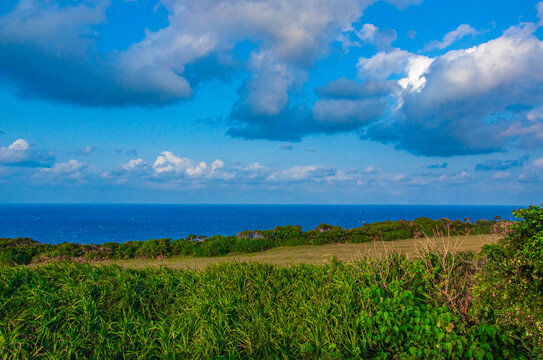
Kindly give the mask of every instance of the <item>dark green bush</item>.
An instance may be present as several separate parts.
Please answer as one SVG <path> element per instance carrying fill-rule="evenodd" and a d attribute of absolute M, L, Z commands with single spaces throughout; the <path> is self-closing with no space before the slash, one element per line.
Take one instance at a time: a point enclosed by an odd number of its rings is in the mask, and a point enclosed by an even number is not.
<path fill-rule="evenodd" d="M 444 230 L 444 223 L 448 219 L 444 219 L 440 221 L 436 221 L 425 217 L 420 217 L 412 221 L 414 234 L 417 237 L 429 236 L 433 236 L 435 232 L 442 231 Z"/>
<path fill-rule="evenodd" d="M 80 245 L 73 243 L 63 242 L 63 243 L 52 246 L 47 247 L 42 253 L 44 256 L 52 258 L 61 258 L 65 259 L 79 257 L 83 256 L 83 251 Z"/>
<path fill-rule="evenodd" d="M 214 236 L 205 240 L 196 242 L 193 253 L 195 256 L 206 257 L 225 255 L 231 251 L 232 245 L 234 241 L 235 237 L 231 236 Z"/>
<path fill-rule="evenodd" d="M 142 252 L 140 249 L 143 247 L 145 242 L 139 241 L 128 241 L 124 243 L 121 243 L 119 247 L 117 249 L 119 258 L 125 259 L 134 258 L 141 254 Z M 147 257 L 145 254 L 143 257 Z"/>
<path fill-rule="evenodd" d="M 249 253 L 263 251 L 274 247 L 274 245 L 269 239 L 261 238 L 236 238 L 233 242 L 230 251 L 232 252 L 245 253 Z"/>
<path fill-rule="evenodd" d="M 172 255 L 182 255 L 186 256 L 195 254 L 194 253 L 195 241 L 189 238 L 187 239 L 180 239 L 172 241 L 171 246 L 172 251 Z"/>
<path fill-rule="evenodd" d="M 369 235 L 365 232 L 363 227 L 359 227 L 361 228 L 347 229 L 345 231 L 346 242 L 353 243 L 362 243 L 371 241 Z"/>
<path fill-rule="evenodd" d="M 342 227 L 325 224 L 319 224 L 316 229 L 303 233 L 304 241 L 305 244 L 315 245 L 319 245 L 335 243 L 343 243 L 347 241 L 347 238 L 345 230 Z"/>
<path fill-rule="evenodd" d="M 370 224 L 365 224 L 364 227 L 365 232 L 372 240 L 377 241 L 402 239 L 406 239 L 414 237 L 413 231 L 408 221 L 403 220 L 398 221 L 392 221 L 378 222 Z"/>
<path fill-rule="evenodd" d="M 267 237 L 271 239 L 274 242 L 275 246 L 292 246 L 301 245 L 305 244 L 304 238 L 301 226 L 277 226 L 273 231 L 266 233 Z"/>
<path fill-rule="evenodd" d="M 497 324 L 514 333 L 516 337 L 530 347 L 536 348 L 539 354 L 543 354 L 543 207 L 537 206 L 530 207 L 512 212 L 516 219 L 520 219 L 511 228 L 511 234 L 497 244 L 484 246 L 482 253 L 488 263 L 478 276 L 476 285 L 474 289 L 474 315 L 480 320 Z"/>
<path fill-rule="evenodd" d="M 152 258 L 161 257 L 165 257 L 171 255 L 171 239 L 167 238 L 163 239 L 155 239 L 149 240 L 142 242 L 141 246 L 137 249 L 136 254 L 137 257 L 154 257 Z"/>
<path fill-rule="evenodd" d="M 21 247 L 15 248 L 10 248 L 0 253 L 0 263 L 7 265 L 23 265 L 30 264 L 32 260 L 33 256 L 32 250 L 27 248 Z"/>
<path fill-rule="evenodd" d="M 495 222 L 490 221 L 486 220 L 477 220 L 475 224 L 471 229 L 470 233 L 473 234 L 485 234 L 492 233 L 494 226 Z"/>

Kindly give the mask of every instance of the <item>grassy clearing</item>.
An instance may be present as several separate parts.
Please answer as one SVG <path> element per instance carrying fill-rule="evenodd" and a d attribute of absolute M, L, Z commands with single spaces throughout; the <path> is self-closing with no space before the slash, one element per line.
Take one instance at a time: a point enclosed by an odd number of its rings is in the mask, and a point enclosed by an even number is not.
<path fill-rule="evenodd" d="M 165 266 L 172 268 L 203 269 L 210 265 L 228 262 L 256 262 L 281 266 L 299 264 L 322 264 L 327 262 L 331 256 L 343 262 L 350 262 L 366 256 L 382 255 L 397 252 L 405 254 L 409 257 L 417 256 L 417 249 L 426 244 L 435 245 L 438 249 L 451 248 L 457 251 L 471 251 L 478 252 L 484 245 L 497 242 L 503 235 L 488 234 L 484 235 L 454 236 L 449 237 L 397 240 L 390 242 L 373 242 L 357 244 L 350 243 L 309 246 L 280 247 L 256 253 L 242 254 L 236 253 L 215 257 L 208 257 L 178 256 L 160 259 L 133 259 L 100 261 L 96 263 L 107 265 L 113 264 L 135 269 Z"/>

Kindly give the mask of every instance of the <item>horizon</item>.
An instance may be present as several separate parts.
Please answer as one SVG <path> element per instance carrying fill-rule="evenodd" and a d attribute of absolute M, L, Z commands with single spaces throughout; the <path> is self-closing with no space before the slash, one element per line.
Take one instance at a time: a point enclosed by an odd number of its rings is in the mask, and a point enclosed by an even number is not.
<path fill-rule="evenodd" d="M 488 1 L 404 0 L 332 0 L 327 2 L 270 0 L 156 0 L 152 1 L 64 0 L 9 0 L 0 4 L 0 204 L 343 205 L 518 206 L 543 203 L 543 1 Z"/>

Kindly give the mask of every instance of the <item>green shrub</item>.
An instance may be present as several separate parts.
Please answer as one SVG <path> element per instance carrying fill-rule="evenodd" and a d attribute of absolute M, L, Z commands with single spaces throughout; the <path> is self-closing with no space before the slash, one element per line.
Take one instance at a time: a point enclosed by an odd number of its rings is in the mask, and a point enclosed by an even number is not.
<path fill-rule="evenodd" d="M 274 247 L 274 244 L 269 239 L 261 238 L 238 238 L 234 240 L 230 249 L 231 252 L 244 253 L 249 253 L 263 251 Z"/>
<path fill-rule="evenodd" d="M 306 244 L 304 240 L 303 234 L 301 226 L 276 226 L 272 232 L 268 232 L 266 235 L 274 242 L 275 246 L 293 246 Z"/>
<path fill-rule="evenodd" d="M 411 229 L 407 228 L 401 228 L 403 229 L 399 229 L 386 231 L 382 233 L 382 237 L 384 241 L 391 241 L 401 239 L 408 239 L 413 237 L 413 233 Z"/>
<path fill-rule="evenodd" d="M 143 252 L 140 250 L 144 245 L 145 242 L 139 241 L 126 241 L 128 242 L 121 243 L 117 250 L 118 250 L 118 254 L 119 258 L 126 259 L 134 258 Z"/>
<path fill-rule="evenodd" d="M 63 243 L 52 246 L 47 247 L 42 253 L 44 256 L 52 258 L 65 258 L 63 259 L 79 257 L 83 255 L 83 252 L 81 247 L 79 244 L 64 242 Z"/>
<path fill-rule="evenodd" d="M 364 227 L 365 233 L 369 236 L 371 240 L 378 241 L 384 241 L 400 239 L 405 239 L 412 238 L 414 234 L 410 226 L 409 222 L 403 220 L 398 221 L 392 221 L 378 222 L 370 224 L 365 224 Z"/>
<path fill-rule="evenodd" d="M 195 246 L 194 241 L 195 240 L 187 239 L 179 239 L 171 242 L 172 255 L 182 255 L 184 256 L 193 255 Z"/>
<path fill-rule="evenodd" d="M 414 236 L 418 238 L 425 236 L 433 236 L 436 232 L 444 231 L 444 223 L 448 219 L 443 219 L 439 221 L 432 220 L 426 217 L 419 217 L 412 221 Z"/>
<path fill-rule="evenodd" d="M 231 251 L 232 246 L 235 237 L 231 236 L 214 236 L 205 240 L 196 242 L 193 253 L 195 256 L 206 257 L 225 255 Z"/>
<path fill-rule="evenodd" d="M 495 245 L 488 245 L 483 248 L 482 254 L 488 263 L 478 276 L 476 285 L 474 289 L 474 315 L 480 320 L 497 324 L 513 332 L 518 339 L 543 354 L 543 207 L 534 206 L 512 212 L 519 221 L 512 226 L 510 235 Z"/>
<path fill-rule="evenodd" d="M 30 264 L 32 260 L 33 255 L 31 249 L 19 247 L 17 248 L 9 248 L 4 251 L 0 252 L 0 263 L 7 265 L 23 265 Z"/>
<path fill-rule="evenodd" d="M 171 239 L 167 238 L 163 239 L 155 239 L 149 240 L 142 242 L 141 246 L 139 246 L 136 252 L 136 257 L 149 257 L 153 258 L 160 257 L 165 257 L 171 255 Z"/>

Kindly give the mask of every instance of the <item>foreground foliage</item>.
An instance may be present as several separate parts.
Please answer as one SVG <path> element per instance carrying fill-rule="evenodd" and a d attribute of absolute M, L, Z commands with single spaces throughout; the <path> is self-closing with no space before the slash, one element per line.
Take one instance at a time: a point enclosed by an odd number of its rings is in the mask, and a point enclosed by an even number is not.
<path fill-rule="evenodd" d="M 452 264 L 429 258 L 410 260 L 400 254 L 378 259 L 363 259 L 353 264 L 343 264 L 334 260 L 323 266 L 303 265 L 283 268 L 260 264 L 226 264 L 210 267 L 203 271 L 161 269 L 131 270 L 113 266 L 94 266 L 85 264 L 59 263 L 33 267 L 6 267 L 0 270 L 0 355 L 5 358 L 136 359 L 373 359 L 396 358 L 400 359 L 443 358 L 494 359 L 524 358 L 523 350 L 504 329 L 491 323 L 473 322 L 445 301 L 441 290 L 446 284 L 440 274 L 451 272 L 454 278 L 461 278 L 473 258 L 472 254 L 460 254 L 453 268 L 445 269 L 439 264 Z M 453 255 L 433 254 L 439 258 Z"/>
<path fill-rule="evenodd" d="M 478 275 L 474 294 L 476 298 L 474 302 L 474 314 L 482 320 L 495 323 L 514 332 L 517 339 L 529 347 L 533 347 L 536 354 L 543 354 L 543 207 L 537 206 L 531 206 L 524 209 L 520 209 L 514 212 L 514 216 L 520 220 L 511 227 L 511 235 L 494 245 L 488 245 L 483 248 L 483 255 L 488 263 Z"/>
<path fill-rule="evenodd" d="M 360 243 L 370 241 L 388 241 L 400 239 L 418 238 L 438 232 L 447 232 L 452 235 L 506 233 L 511 222 L 494 220 L 490 221 L 480 220 L 475 222 L 443 219 L 439 220 L 432 220 L 428 218 L 419 218 L 412 221 L 405 220 L 380 222 L 366 224 L 362 227 L 351 229 L 344 229 L 338 226 L 321 224 L 314 230 L 303 232 L 301 226 L 279 226 L 272 230 L 243 231 L 233 236 L 213 236 L 209 238 L 192 235 L 186 238 L 173 241 L 169 239 L 155 239 L 144 241 L 130 241 L 123 243 L 107 243 L 99 245 L 82 245 L 70 243 L 55 244 L 41 244 L 29 238 L 7 239 L 0 239 L 0 263 L 9 264 L 26 264 L 54 259 L 75 259 L 80 258 L 89 260 L 110 259 L 147 258 L 167 257 L 177 255 L 189 255 L 206 257 L 224 255 L 231 252 L 246 253 L 261 251 L 280 246 L 317 245 L 336 243 Z"/>

